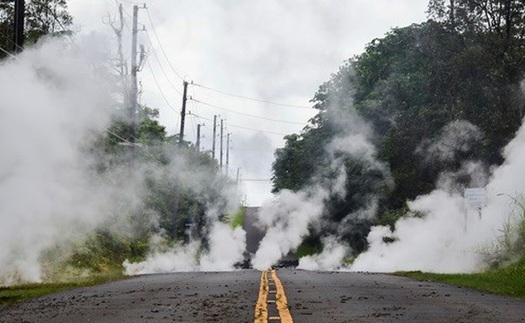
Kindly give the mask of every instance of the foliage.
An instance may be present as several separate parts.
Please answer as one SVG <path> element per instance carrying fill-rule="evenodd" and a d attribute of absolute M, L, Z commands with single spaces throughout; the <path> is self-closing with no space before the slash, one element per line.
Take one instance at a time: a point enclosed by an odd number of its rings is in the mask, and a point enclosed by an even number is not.
<path fill-rule="evenodd" d="M 317 235 L 310 233 L 302 242 L 298 247 L 295 252 L 295 257 L 300 258 L 312 255 L 321 253 L 323 248 L 322 245 L 321 241 L 318 235 Z"/>
<path fill-rule="evenodd" d="M 104 275 L 93 275 L 87 278 L 79 279 L 78 278 L 74 281 L 69 282 L 34 284 L 27 284 L 9 287 L 0 287 L 0 306 L 12 304 L 25 301 L 30 299 L 76 288 L 88 286 L 92 286 L 123 279 L 125 278 L 120 270 L 117 272 L 105 273 Z"/>
<path fill-rule="evenodd" d="M 382 38 L 372 40 L 363 54 L 348 60 L 328 82 L 322 84 L 312 100 L 319 113 L 301 133 L 287 136 L 285 147 L 277 150 L 273 170 L 273 190 L 290 189 L 296 191 L 306 187 L 315 180 L 326 176 L 330 163 L 326 147 L 345 130 L 336 123 L 341 114 L 351 115 L 356 112 L 372 126 L 375 135 L 372 139 L 378 148 L 378 158 L 390 167 L 390 172 L 394 185 L 390 186 L 365 163 L 351 156 L 345 156 L 347 195 L 341 198 L 334 196 L 328 200 L 326 217 L 330 222 L 322 231 L 326 233 L 336 233 L 350 239 L 357 250 L 366 248 L 365 238 L 371 224 L 366 221 L 353 221 L 356 217 L 348 216 L 359 211 L 375 191 L 380 206 L 377 210 L 378 217 L 370 222 L 393 226 L 406 210 L 406 202 L 435 189 L 439 175 L 444 172 L 457 173 L 466 161 L 477 160 L 486 165 L 497 165 L 503 162 L 501 151 L 517 131 L 525 114 L 525 99 L 520 82 L 525 75 L 525 3 L 515 0 L 492 0 L 484 1 L 460 0 L 432 0 L 429 4 L 429 21 L 393 29 Z M 428 158 L 426 152 L 439 140 L 450 124 L 461 121 L 483 134 L 468 141 L 465 148 L 445 158 Z M 467 176 L 460 180 L 464 186 L 471 179 Z"/>
<path fill-rule="evenodd" d="M 101 228 L 97 230 L 78 246 L 70 257 L 68 262 L 75 267 L 88 269 L 96 273 L 105 273 L 122 270 L 122 263 L 127 259 L 132 259 L 136 261 L 144 259 L 148 250 L 148 241 L 131 236 L 127 236 Z"/>
<path fill-rule="evenodd" d="M 509 195 L 503 195 L 503 197 L 509 197 L 513 205 L 513 210 L 497 234 L 496 241 L 493 245 L 483 249 L 479 252 L 484 256 L 486 262 L 493 268 L 503 267 L 514 262 L 525 254 L 525 206 L 523 196 L 514 197 Z"/>
<path fill-rule="evenodd" d="M 234 214 L 230 220 L 230 226 L 233 228 L 241 227 L 243 226 L 246 215 L 246 207 L 242 206 L 241 206 L 238 211 Z"/>
<path fill-rule="evenodd" d="M 309 238 L 313 241 L 319 241 L 320 237 L 334 234 L 343 238 L 357 254 L 366 247 L 366 236 L 372 223 L 364 213 L 383 197 L 389 189 L 389 182 L 384 169 L 368 160 L 350 154 L 346 152 L 327 148 L 334 139 L 339 136 L 345 136 L 352 131 L 339 114 L 352 109 L 352 102 L 353 88 L 349 85 L 354 76 L 353 71 L 350 65 L 345 65 L 327 82 L 320 87 L 313 100 L 314 107 L 321 111 L 300 134 L 293 134 L 285 137 L 286 141 L 285 147 L 277 150 L 275 155 L 276 159 L 273 165 L 273 188 L 274 192 L 284 189 L 297 191 L 306 187 L 314 182 L 318 183 L 330 193 L 325 202 L 325 211 L 322 215 L 323 226 L 318 228 L 311 228 Z M 343 196 L 331 186 L 344 172 L 344 191 Z M 341 226 L 342 221 L 345 225 Z"/>
<path fill-rule="evenodd" d="M 510 266 L 481 273 L 471 274 L 437 274 L 417 272 L 401 272 L 396 275 L 408 277 L 422 281 L 437 282 L 472 288 L 477 290 L 490 292 L 495 294 L 523 298 L 525 298 L 525 281 L 523 278 L 525 274 L 525 257 L 518 262 Z"/>
<path fill-rule="evenodd" d="M 25 11 L 25 26 L 24 35 L 26 44 L 35 44 L 42 36 L 58 36 L 73 33 L 70 29 L 72 22 L 72 17 L 67 11 L 67 4 L 66 0 L 26 0 Z M 2 2 L 0 5 L 0 47 L 8 51 L 14 51 L 14 43 L 13 39 L 14 31 L 14 2 Z M 6 53 L 0 51 L 0 59 L 6 57 Z"/>

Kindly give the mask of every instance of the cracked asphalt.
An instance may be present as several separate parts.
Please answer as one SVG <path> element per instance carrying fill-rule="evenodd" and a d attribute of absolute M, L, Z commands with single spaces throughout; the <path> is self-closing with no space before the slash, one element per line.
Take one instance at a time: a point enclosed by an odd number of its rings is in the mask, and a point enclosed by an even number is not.
<path fill-rule="evenodd" d="M 81 288 L 36 299 L 0 310 L 0 322 L 190 322 L 253 322 L 261 275 L 256 270 L 240 270 L 232 272 L 200 272 L 137 276 L 129 279 L 93 287 Z M 443 284 L 425 283 L 383 274 L 336 272 L 311 272 L 293 269 L 279 269 L 278 275 L 283 284 L 291 314 L 295 322 L 481 322 L 525 322 L 525 300 L 498 296 Z"/>

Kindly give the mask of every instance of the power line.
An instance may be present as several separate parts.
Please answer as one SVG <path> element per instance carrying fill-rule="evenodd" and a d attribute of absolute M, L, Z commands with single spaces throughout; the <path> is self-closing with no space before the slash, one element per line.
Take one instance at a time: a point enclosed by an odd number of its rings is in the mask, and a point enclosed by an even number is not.
<path fill-rule="evenodd" d="M 237 114 L 246 116 L 256 118 L 262 119 L 270 121 L 277 122 L 292 124 L 301 125 L 305 125 L 305 123 L 296 122 L 283 120 L 274 119 L 261 116 L 254 115 L 232 110 L 207 103 L 193 98 L 190 98 L 191 100 L 204 105 L 214 108 L 222 110 L 231 112 Z"/>
<path fill-rule="evenodd" d="M 158 64 L 161 69 L 162 72 L 170 86 L 181 96 L 182 96 L 182 94 L 169 79 L 169 78 L 163 67 L 157 54 L 153 47 L 153 45 L 151 41 L 151 39 L 148 32 L 146 32 L 147 38 L 151 46 L 151 48 Z"/>
<path fill-rule="evenodd" d="M 128 4 L 137 5 L 141 5 L 145 3 L 143 2 L 137 2 L 122 0 L 120 0 L 120 2 Z"/>
<path fill-rule="evenodd" d="M 13 58 L 18 59 L 15 55 L 12 54 L 8 51 L 1 47 L 0 46 L 0 51 L 1 51 L 7 55 Z"/>
<path fill-rule="evenodd" d="M 124 138 L 123 138 L 109 129 L 106 129 L 107 132 L 117 138 L 128 144 L 136 146 L 146 153 L 146 157 L 154 161 L 160 165 L 163 166 L 163 163 L 161 162 L 154 156 L 145 148 L 141 145 L 139 145 L 135 143 L 133 143 L 128 140 Z M 134 140 L 136 141 L 136 139 L 134 136 Z"/>
<path fill-rule="evenodd" d="M 189 112 L 188 113 L 189 116 L 193 116 L 200 119 L 206 120 L 212 122 L 210 121 L 214 121 L 212 119 L 201 116 L 197 114 L 193 113 L 191 111 Z"/>
<path fill-rule="evenodd" d="M 269 131 L 252 128 L 235 125 L 234 124 L 228 123 L 228 126 L 245 130 L 252 131 L 261 132 L 270 134 L 274 135 L 285 136 L 289 134 Z M 189 115 L 193 116 L 200 119 L 205 120 L 212 122 L 213 120 L 209 118 L 203 117 L 201 116 L 190 112 Z"/>
<path fill-rule="evenodd" d="M 226 95 L 243 99 L 248 100 L 264 103 L 281 106 L 297 108 L 312 110 L 313 110 L 313 108 L 302 106 L 289 104 L 281 103 L 255 98 L 235 94 L 220 90 L 205 86 L 201 84 L 195 83 L 190 83 L 195 86 L 199 87 Z"/>
<path fill-rule="evenodd" d="M 263 130 L 252 128 L 235 125 L 228 123 L 228 126 L 245 130 L 260 132 L 261 132 L 274 135 L 285 136 L 289 134 L 287 134 Z"/>
<path fill-rule="evenodd" d="M 169 108 L 176 113 L 178 113 L 178 111 L 174 108 L 171 105 L 164 94 L 164 93 L 161 88 L 157 78 L 151 67 L 151 65 L 147 59 L 146 62 L 152 75 L 158 90 L 164 100 Z"/>
<path fill-rule="evenodd" d="M 148 8 L 146 11 L 151 26 L 160 48 L 168 64 L 172 70 L 180 79 L 184 81 L 184 79 L 176 70 L 171 63 L 161 43 L 155 28 L 152 22 L 152 19 Z"/>
<path fill-rule="evenodd" d="M 14 42 L 12 38 L 8 35 L 2 31 L 0 31 L 0 32 L 5 38 L 6 39 L 15 46 L 18 50 L 22 50 L 23 48 Z M 11 54 L 7 53 L 5 49 L 1 48 L 0 48 L 3 52 L 10 55 Z M 10 56 L 14 57 L 13 55 Z"/>

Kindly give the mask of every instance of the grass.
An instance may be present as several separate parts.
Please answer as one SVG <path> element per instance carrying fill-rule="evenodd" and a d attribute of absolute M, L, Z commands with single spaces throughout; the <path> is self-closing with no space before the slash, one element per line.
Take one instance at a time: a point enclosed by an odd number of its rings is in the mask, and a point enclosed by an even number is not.
<path fill-rule="evenodd" d="M 238 227 L 242 227 L 242 224 L 243 226 L 246 215 L 246 207 L 240 207 L 238 211 L 233 215 L 230 221 L 230 226 L 234 229 Z"/>
<path fill-rule="evenodd" d="M 519 262 L 508 267 L 492 270 L 486 272 L 473 274 L 437 274 L 418 272 L 401 272 L 395 274 L 397 275 L 407 277 L 423 281 L 445 283 L 474 289 L 500 295 L 516 297 L 525 299 L 525 256 Z"/>
<path fill-rule="evenodd" d="M 0 307 L 11 305 L 15 303 L 22 302 L 30 299 L 76 288 L 97 285 L 113 281 L 124 279 L 126 276 L 118 272 L 113 272 L 102 275 L 98 275 L 88 278 L 72 282 L 50 283 L 36 283 L 5 287 L 0 287 Z"/>

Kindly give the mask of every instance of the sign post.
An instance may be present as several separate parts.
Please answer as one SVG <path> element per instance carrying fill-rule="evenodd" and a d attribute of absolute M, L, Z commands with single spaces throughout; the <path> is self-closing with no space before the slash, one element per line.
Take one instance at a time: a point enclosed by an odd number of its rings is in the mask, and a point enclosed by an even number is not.
<path fill-rule="evenodd" d="M 486 206 L 487 204 L 487 193 L 485 188 L 466 188 L 464 192 L 464 197 L 467 203 L 472 207 L 477 209 L 478 211 L 479 218 L 481 219 L 482 214 L 481 212 L 482 208 Z"/>

